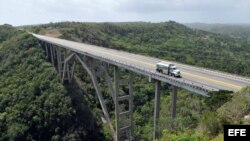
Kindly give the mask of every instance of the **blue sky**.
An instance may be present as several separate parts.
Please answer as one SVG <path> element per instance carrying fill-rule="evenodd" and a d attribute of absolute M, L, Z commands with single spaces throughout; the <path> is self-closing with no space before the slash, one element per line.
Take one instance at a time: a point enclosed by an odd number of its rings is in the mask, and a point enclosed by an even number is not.
<path fill-rule="evenodd" d="M 0 24 L 8 23 L 14 25 L 22 25 L 46 23 L 52 22 L 69 21 L 96 22 L 107 22 L 136 21 L 159 22 L 172 20 L 183 23 L 201 22 L 204 23 L 250 23 L 250 0 L 0 0 Z"/>

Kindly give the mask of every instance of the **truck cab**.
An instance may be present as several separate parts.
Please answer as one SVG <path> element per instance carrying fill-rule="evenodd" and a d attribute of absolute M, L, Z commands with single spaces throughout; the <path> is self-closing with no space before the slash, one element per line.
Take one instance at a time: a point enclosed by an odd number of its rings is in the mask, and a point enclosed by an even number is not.
<path fill-rule="evenodd" d="M 176 77 L 181 77 L 180 72 L 179 68 L 178 70 L 176 66 L 171 66 L 169 72 L 170 70 L 170 75 Z"/>

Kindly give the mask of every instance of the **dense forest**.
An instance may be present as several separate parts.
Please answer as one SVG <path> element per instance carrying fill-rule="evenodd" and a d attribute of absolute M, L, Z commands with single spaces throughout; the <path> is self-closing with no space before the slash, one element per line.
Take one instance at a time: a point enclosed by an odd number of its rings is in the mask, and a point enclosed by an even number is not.
<path fill-rule="evenodd" d="M 250 42 L 250 24 L 214 24 L 196 23 L 186 23 L 185 25 L 189 27 L 206 31 L 215 33 L 222 34 L 230 36 L 234 38 L 244 38 L 249 40 Z"/>
<path fill-rule="evenodd" d="M 0 122 L 0 140 L 86 140 L 112 140 L 107 124 L 101 122 L 102 113 L 93 86 L 89 77 L 80 65 L 77 64 L 75 75 L 75 81 L 71 84 L 61 85 L 56 71 L 52 66 L 45 58 L 44 52 L 39 44 L 34 38 L 23 31 L 19 31 L 9 25 L 5 25 L 0 27 Z M 250 76 L 249 59 L 249 43 L 244 39 L 236 39 L 229 37 L 198 30 L 194 30 L 172 21 L 161 23 L 146 23 L 142 22 L 134 23 L 74 23 L 68 22 L 26 27 L 20 27 L 23 29 L 38 33 L 102 46 L 151 56 L 180 62 L 229 72 L 241 75 Z M 164 141 L 206 141 L 208 140 L 223 141 L 223 124 L 250 124 L 250 120 L 247 115 L 250 115 L 250 87 L 242 89 L 239 93 L 231 94 L 226 91 L 221 91 L 212 93 L 209 99 L 181 89 L 178 90 L 177 113 L 177 117 L 173 120 L 170 115 L 171 99 L 171 86 L 167 84 L 162 84 L 161 101 L 160 122 L 161 140 Z M 148 141 L 152 140 L 153 122 L 154 85 L 148 82 L 148 79 L 142 76 L 135 75 L 134 81 L 134 140 L 143 140 Z M 114 107 L 106 87 L 101 87 L 103 93 L 105 97 L 105 102 L 111 115 L 112 120 L 114 120 Z"/>
<path fill-rule="evenodd" d="M 82 93 L 75 88 L 69 86 L 66 88 L 60 83 L 57 73 L 51 64 L 46 61 L 44 52 L 36 39 L 27 33 L 17 30 L 9 25 L 0 26 L 0 140 L 3 141 L 40 141 L 51 140 L 55 141 L 64 140 L 87 140 L 91 141 L 96 140 L 105 140 L 101 127 L 101 123 L 96 120 L 96 116 L 91 111 L 90 104 L 83 99 Z"/>

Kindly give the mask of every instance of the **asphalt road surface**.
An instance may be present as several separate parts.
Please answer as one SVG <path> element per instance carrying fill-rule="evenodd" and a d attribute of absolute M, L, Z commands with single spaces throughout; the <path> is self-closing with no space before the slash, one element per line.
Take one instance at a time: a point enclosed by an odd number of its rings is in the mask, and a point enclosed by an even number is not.
<path fill-rule="evenodd" d="M 66 46 L 75 50 L 77 50 L 102 57 L 109 58 L 120 61 L 130 64 L 134 65 L 157 72 L 156 71 L 156 63 L 163 61 L 175 64 L 177 67 L 181 72 L 182 78 L 174 78 L 177 79 L 181 79 L 201 84 L 202 85 L 211 87 L 217 90 L 219 89 L 226 90 L 235 91 L 235 92 L 246 86 L 250 86 L 250 78 L 243 77 L 227 73 L 201 68 L 188 65 L 181 64 L 176 62 L 172 62 L 155 58 L 135 54 L 122 51 L 115 50 L 82 43 L 75 42 L 61 39 L 45 36 L 33 34 L 33 35 L 39 39 L 58 45 Z"/>

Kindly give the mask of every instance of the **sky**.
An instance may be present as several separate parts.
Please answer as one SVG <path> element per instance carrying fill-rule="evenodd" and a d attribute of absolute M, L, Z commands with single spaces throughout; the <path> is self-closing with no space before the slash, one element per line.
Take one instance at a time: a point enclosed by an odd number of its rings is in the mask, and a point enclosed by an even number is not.
<path fill-rule="evenodd" d="M 16 26 L 21 25 L 41 24 L 43 23 L 67 21 L 92 22 L 119 22 L 134 21 L 157 22 L 162 22 L 171 20 L 182 23 L 250 23 L 250 0 L 0 0 L 0 24 L 8 23 Z"/>

